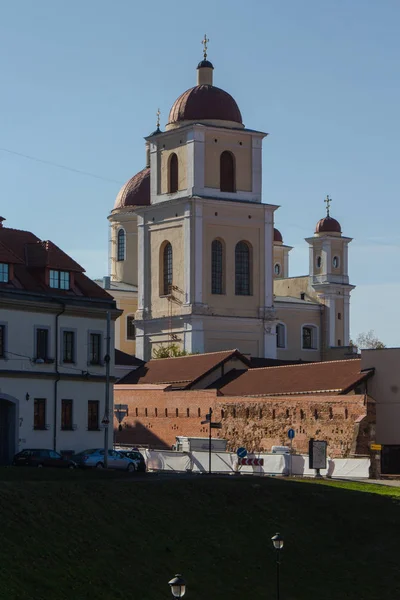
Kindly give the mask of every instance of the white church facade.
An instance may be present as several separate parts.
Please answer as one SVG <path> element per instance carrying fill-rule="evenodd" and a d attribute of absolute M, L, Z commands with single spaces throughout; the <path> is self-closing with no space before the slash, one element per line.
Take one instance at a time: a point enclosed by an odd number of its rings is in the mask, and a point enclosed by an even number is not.
<path fill-rule="evenodd" d="M 254 357 L 275 358 L 286 360 L 327 360 L 343 357 L 349 350 L 349 305 L 351 289 L 348 274 L 348 245 L 352 238 L 342 236 L 340 224 L 329 215 L 329 198 L 326 217 L 317 222 L 314 235 L 306 239 L 310 249 L 309 271 L 305 277 L 289 277 L 289 254 L 291 247 L 284 244 L 280 232 L 274 228 L 274 214 L 278 206 L 262 203 L 262 145 L 267 133 L 244 127 L 239 109 L 233 97 L 213 84 L 213 65 L 207 60 L 206 53 L 197 68 L 197 85 L 184 92 L 173 104 L 165 131 L 158 129 L 146 139 L 146 166 L 122 187 L 109 218 L 111 229 L 111 259 L 108 289 L 124 312 L 116 339 L 116 346 L 145 360 L 151 359 L 154 349 L 173 344 L 190 353 L 203 353 L 235 348 Z"/>

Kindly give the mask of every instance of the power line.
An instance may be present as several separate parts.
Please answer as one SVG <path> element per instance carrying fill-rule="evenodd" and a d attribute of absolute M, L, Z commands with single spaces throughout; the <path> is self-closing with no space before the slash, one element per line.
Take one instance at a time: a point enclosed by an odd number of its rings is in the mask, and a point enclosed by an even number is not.
<path fill-rule="evenodd" d="M 8 149 L 0 147 L 1 151 L 27 159 L 59 168 L 72 172 L 87 176 L 101 180 L 115 183 L 122 184 L 123 182 L 113 179 L 101 176 L 88 172 L 64 165 L 47 160 L 38 158 L 33 156 L 18 152 Z"/>

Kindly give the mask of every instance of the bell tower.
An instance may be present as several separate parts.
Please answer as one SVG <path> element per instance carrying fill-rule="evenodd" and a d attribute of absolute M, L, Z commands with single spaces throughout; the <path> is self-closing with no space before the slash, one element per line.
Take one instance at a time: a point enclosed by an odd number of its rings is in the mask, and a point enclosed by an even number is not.
<path fill-rule="evenodd" d="M 325 200 L 327 215 L 317 222 L 314 236 L 306 239 L 309 245 L 309 267 L 310 283 L 320 302 L 327 307 L 327 317 L 326 336 L 327 346 L 331 347 L 348 346 L 350 338 L 350 325 L 349 321 L 350 303 L 350 293 L 356 287 L 349 283 L 348 266 L 348 245 L 353 239 L 342 235 L 340 223 L 330 216 L 330 209 L 331 199 L 328 195 Z"/>

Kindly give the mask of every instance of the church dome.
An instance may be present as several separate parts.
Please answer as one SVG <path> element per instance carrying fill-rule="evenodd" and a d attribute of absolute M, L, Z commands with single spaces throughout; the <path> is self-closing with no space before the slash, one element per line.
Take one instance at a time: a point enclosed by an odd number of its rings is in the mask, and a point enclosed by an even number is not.
<path fill-rule="evenodd" d="M 328 215 L 324 218 L 318 221 L 316 225 L 315 233 L 341 233 L 341 226 L 339 222 L 335 219 Z"/>
<path fill-rule="evenodd" d="M 240 111 L 236 102 L 230 94 L 219 88 L 209 84 L 202 84 L 194 87 L 186 91 L 176 100 L 171 109 L 169 115 L 169 124 L 175 124 L 184 121 L 192 121 L 215 120 L 230 121 L 242 125 L 242 117 Z"/>
<path fill-rule="evenodd" d="M 283 240 L 282 235 L 278 229 L 274 228 L 274 242 L 278 242 L 283 243 Z"/>
<path fill-rule="evenodd" d="M 120 190 L 115 201 L 114 210 L 125 208 L 125 207 L 142 206 L 150 205 L 150 168 L 145 168 L 135 175 L 126 183 L 123 186 Z"/>

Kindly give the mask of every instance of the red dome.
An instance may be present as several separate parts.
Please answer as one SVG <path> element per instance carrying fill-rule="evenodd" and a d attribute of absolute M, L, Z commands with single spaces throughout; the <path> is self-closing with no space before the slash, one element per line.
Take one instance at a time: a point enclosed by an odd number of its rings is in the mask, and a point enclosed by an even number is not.
<path fill-rule="evenodd" d="M 236 102 L 230 94 L 217 87 L 208 85 L 199 85 L 192 88 L 183 93 L 175 102 L 172 107 L 169 114 L 169 124 L 176 123 L 181 121 L 220 120 L 230 121 L 242 124 L 242 117 Z"/>
<path fill-rule="evenodd" d="M 278 229 L 274 228 L 274 242 L 282 242 L 283 244 L 283 240 L 282 235 Z"/>
<path fill-rule="evenodd" d="M 339 222 L 333 218 L 328 215 L 328 216 L 318 221 L 316 226 L 315 233 L 341 233 L 341 227 Z"/>
<path fill-rule="evenodd" d="M 134 176 L 121 188 L 115 201 L 114 210 L 124 208 L 130 206 L 143 206 L 150 205 L 150 168 L 145 168 Z"/>

